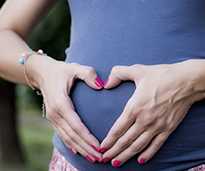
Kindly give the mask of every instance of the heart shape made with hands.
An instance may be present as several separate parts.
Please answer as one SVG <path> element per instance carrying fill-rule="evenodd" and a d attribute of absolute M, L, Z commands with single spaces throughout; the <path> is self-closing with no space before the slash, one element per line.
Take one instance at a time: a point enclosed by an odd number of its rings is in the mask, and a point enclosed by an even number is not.
<path fill-rule="evenodd" d="M 70 96 L 73 102 L 75 109 L 85 125 L 98 140 L 102 142 L 105 137 L 112 126 L 116 120 L 121 114 L 127 102 L 134 92 L 136 87 L 132 81 L 125 81 L 120 83 L 112 89 L 107 89 L 95 90 L 91 88 L 84 82 L 80 80 L 77 80 L 71 89 Z M 112 82 L 115 84 L 117 82 Z"/>

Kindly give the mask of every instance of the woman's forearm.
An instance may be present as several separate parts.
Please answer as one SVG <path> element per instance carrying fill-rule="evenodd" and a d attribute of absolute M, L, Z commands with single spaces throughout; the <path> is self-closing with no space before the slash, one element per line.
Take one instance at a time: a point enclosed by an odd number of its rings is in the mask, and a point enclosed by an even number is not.
<path fill-rule="evenodd" d="M 3 30 L 5 31 L 0 31 L 0 45 L 1 43 L 0 50 L 0 77 L 9 81 L 20 84 L 28 85 L 24 72 L 24 66 L 18 63 L 21 54 L 24 53 L 31 52 L 32 50 L 20 36 L 16 33 L 10 30 Z M 48 56 L 43 56 L 36 54 L 37 55 L 32 55 L 29 59 L 26 64 L 27 66 L 27 76 L 31 85 L 37 88 L 40 88 L 40 85 L 43 81 L 43 74 L 42 72 L 47 70 L 48 65 L 56 61 L 52 58 Z"/>
<path fill-rule="evenodd" d="M 4 4 L 0 10 L 0 77 L 13 82 L 22 84 L 26 84 L 26 79 L 25 81 L 23 70 L 23 66 L 18 63 L 18 60 L 22 52 L 30 52 L 31 50 L 24 40 L 26 40 L 29 35 L 42 17 L 46 15 L 53 5 L 55 4 L 56 0 L 41 0 L 43 1 L 29 0 L 30 1 L 24 0 L 19 1 L 17 0 L 7 0 Z"/>
<path fill-rule="evenodd" d="M 22 53 L 31 51 L 31 50 L 28 46 L 23 40 L 23 39 L 14 32 L 10 30 L 3 30 L 1 31 L 0 32 L 0 77 L 2 77 L 2 78 L 13 82 L 22 84 L 26 84 L 26 81 L 24 75 L 23 66 L 17 62 L 21 54 Z"/>

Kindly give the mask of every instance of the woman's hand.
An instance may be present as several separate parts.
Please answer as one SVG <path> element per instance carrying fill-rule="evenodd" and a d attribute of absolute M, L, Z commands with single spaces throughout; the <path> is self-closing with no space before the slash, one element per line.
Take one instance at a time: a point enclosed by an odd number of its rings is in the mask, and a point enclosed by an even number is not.
<path fill-rule="evenodd" d="M 138 162 L 142 164 L 150 160 L 163 144 L 171 133 L 176 129 L 187 113 L 192 104 L 196 101 L 202 99 L 202 88 L 194 86 L 199 76 L 193 70 L 190 62 L 186 62 L 162 65 L 149 65 L 115 66 L 112 70 L 106 85 L 104 87 L 107 89 L 112 88 L 120 84 L 121 81 L 128 80 L 134 81 L 136 88 L 134 93 L 127 103 L 121 115 L 117 120 L 102 143 L 101 146 L 102 151 L 106 151 L 103 156 L 103 161 L 106 162 L 112 159 L 112 164 L 114 167 L 118 167 L 137 154 L 139 154 L 138 158 Z"/>
<path fill-rule="evenodd" d="M 79 152 L 83 156 L 92 162 L 100 161 L 102 155 L 92 147 L 99 147 L 99 142 L 89 131 L 84 125 L 81 120 L 77 113 L 74 111 L 74 107 L 71 100 L 69 96 L 70 91 L 75 79 L 79 79 L 85 81 L 87 85 L 94 89 L 102 89 L 102 83 L 93 68 L 88 66 L 84 66 L 77 64 L 68 64 L 64 62 L 55 60 L 49 57 L 44 57 L 36 55 L 31 57 L 27 62 L 26 65 L 28 71 L 28 75 L 31 81 L 34 85 L 40 89 L 43 96 L 46 109 L 47 118 L 50 122 L 61 138 L 66 145 L 75 153 Z"/>

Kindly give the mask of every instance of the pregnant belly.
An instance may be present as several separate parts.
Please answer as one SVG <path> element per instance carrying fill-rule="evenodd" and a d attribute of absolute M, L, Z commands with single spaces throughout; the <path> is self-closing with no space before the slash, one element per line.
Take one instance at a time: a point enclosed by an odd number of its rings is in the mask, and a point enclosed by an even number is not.
<path fill-rule="evenodd" d="M 116 119 L 118 118 L 122 111 L 127 101 L 134 91 L 135 87 L 133 83 L 131 82 L 127 82 L 114 89 L 108 90 L 94 90 L 87 86 L 84 82 L 80 81 L 78 81 L 74 86 L 71 92 L 70 96 L 75 106 L 75 108 L 79 115 L 83 121 L 94 135 L 101 141 L 103 140 L 106 135 Z"/>
<path fill-rule="evenodd" d="M 151 161 L 142 166 L 136 163 L 137 155 L 120 168 L 115 170 L 131 171 L 171 171 L 184 170 L 205 162 L 205 115 L 204 117 L 205 110 L 204 101 L 194 105 L 183 122 L 173 134 L 172 133 L 164 145 Z M 115 121 L 122 112 L 123 108 L 135 89 L 134 83 L 130 82 L 124 82 L 119 87 L 109 90 L 102 90 L 98 91 L 90 88 L 82 81 L 77 81 L 73 87 L 70 96 L 74 104 L 76 110 L 84 123 L 95 136 L 101 141 L 102 141 Z M 92 164 L 90 163 L 80 155 L 73 155 L 73 153 L 67 149 L 56 134 L 54 138 L 54 143 L 58 149 L 65 157 L 72 164 L 81 171 L 112 171 L 116 169 L 111 166 L 111 163 L 105 164 Z M 98 69 L 96 65 L 96 69 L 104 79 L 108 76 L 109 70 Z M 111 64 L 108 69 L 111 70 Z M 74 60 L 68 62 L 75 62 Z"/>

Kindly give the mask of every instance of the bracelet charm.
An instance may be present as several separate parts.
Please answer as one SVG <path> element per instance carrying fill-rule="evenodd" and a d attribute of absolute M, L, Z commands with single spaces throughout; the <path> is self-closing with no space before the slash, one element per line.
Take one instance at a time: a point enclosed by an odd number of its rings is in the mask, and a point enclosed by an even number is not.
<path fill-rule="evenodd" d="M 48 55 L 44 53 L 43 50 L 39 49 L 37 52 L 23 53 L 21 55 L 21 57 L 20 57 L 18 62 L 20 62 L 18 63 L 24 65 L 28 58 L 33 55 L 37 54 L 38 55 Z"/>

